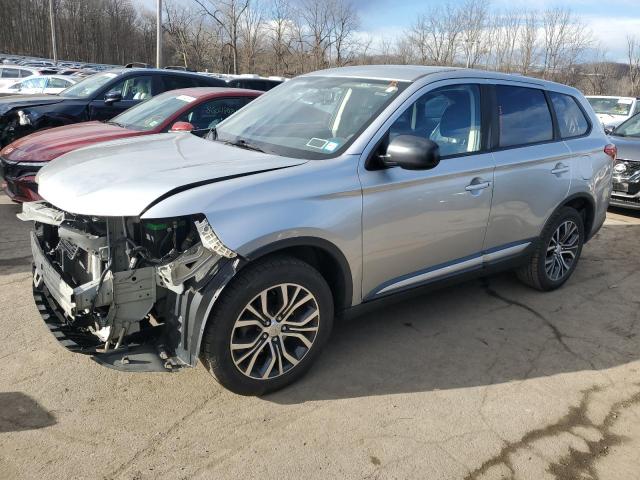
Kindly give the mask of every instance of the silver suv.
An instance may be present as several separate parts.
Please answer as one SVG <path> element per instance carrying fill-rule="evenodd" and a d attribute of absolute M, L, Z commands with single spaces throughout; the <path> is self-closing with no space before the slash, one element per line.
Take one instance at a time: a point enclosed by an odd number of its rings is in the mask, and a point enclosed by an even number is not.
<path fill-rule="evenodd" d="M 307 371 L 328 339 L 335 316 L 357 311 L 358 307 L 406 290 L 471 273 L 482 274 L 497 268 L 515 268 L 522 280 L 538 290 L 553 290 L 566 282 L 576 268 L 583 246 L 603 225 L 612 183 L 613 148 L 586 99 L 574 88 L 530 78 L 462 69 L 409 66 L 345 67 L 308 74 L 280 85 L 225 120 L 205 140 L 186 133 L 171 133 L 112 142 L 67 153 L 41 170 L 37 181 L 44 202 L 25 204 L 20 218 L 36 222 L 32 237 L 35 301 L 52 333 L 68 348 L 91 355 L 98 363 L 122 370 L 172 370 L 195 365 L 199 357 L 221 384 L 239 394 L 263 394 L 291 383 Z"/>

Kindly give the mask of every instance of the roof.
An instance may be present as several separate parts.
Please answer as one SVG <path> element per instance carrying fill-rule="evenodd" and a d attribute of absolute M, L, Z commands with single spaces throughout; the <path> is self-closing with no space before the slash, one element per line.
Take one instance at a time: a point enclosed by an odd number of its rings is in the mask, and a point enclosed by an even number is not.
<path fill-rule="evenodd" d="M 365 66 L 354 66 L 335 68 L 317 71 L 304 75 L 305 76 L 343 77 L 382 80 L 414 82 L 426 76 L 438 76 L 437 80 L 452 78 L 479 78 L 523 82 L 548 87 L 554 86 L 559 87 L 567 87 L 550 81 L 521 75 L 483 70 L 454 67 L 411 65 L 369 65 Z"/>
<path fill-rule="evenodd" d="M 200 99 L 206 98 L 244 96 L 255 97 L 265 93 L 260 91 L 245 89 L 222 87 L 191 87 L 189 88 L 176 89 L 163 93 L 167 93 L 181 95 L 186 95 Z"/>
<path fill-rule="evenodd" d="M 166 69 L 133 67 L 129 68 L 122 67 L 118 68 L 115 68 L 103 70 L 99 73 L 111 72 L 112 73 L 123 74 L 131 72 L 132 73 L 158 73 L 166 75 L 170 75 L 175 76 L 175 75 L 194 76 L 207 76 L 199 72 L 195 72 Z"/>
<path fill-rule="evenodd" d="M 351 66 L 321 70 L 307 74 L 309 76 L 324 76 L 347 77 L 387 80 L 407 81 L 411 82 L 426 75 L 448 71 L 457 69 L 453 67 L 421 66 L 409 65 L 367 65 L 365 66 Z"/>

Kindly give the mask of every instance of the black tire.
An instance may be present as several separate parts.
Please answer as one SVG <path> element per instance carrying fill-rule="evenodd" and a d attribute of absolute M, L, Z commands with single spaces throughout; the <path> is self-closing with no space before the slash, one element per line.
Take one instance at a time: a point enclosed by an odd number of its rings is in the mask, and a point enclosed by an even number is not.
<path fill-rule="evenodd" d="M 274 255 L 257 261 L 254 265 L 247 266 L 227 286 L 216 303 L 209 319 L 203 336 L 200 356 L 201 360 L 218 382 L 226 388 L 239 395 L 261 395 L 281 389 L 303 376 L 310 368 L 328 339 L 332 328 L 334 315 L 333 299 L 330 288 L 319 272 L 308 264 L 296 258 L 282 255 Z M 253 378 L 242 372 L 235 362 L 230 346 L 236 321 L 250 302 L 266 289 L 273 288 L 281 284 L 295 284 L 304 288 L 314 297 L 312 305 L 317 308 L 319 312 L 316 332 L 311 345 L 299 362 L 274 378 L 261 379 Z M 282 335 L 273 342 L 287 341 Z M 273 355 L 273 351 L 263 350 L 263 354 Z M 266 342 L 265 346 L 273 347 Z"/>
<path fill-rule="evenodd" d="M 577 266 L 585 239 L 583 218 L 578 211 L 570 207 L 562 207 L 551 216 L 541 234 L 534 247 L 534 251 L 526 264 L 516 271 L 518 278 L 524 283 L 540 291 L 548 291 L 556 289 L 563 285 L 570 277 Z M 546 265 L 548 249 L 552 240 L 552 236 L 557 229 L 567 221 L 573 222 L 577 227 L 578 232 L 577 247 L 575 253 L 575 257 L 568 270 L 559 278 L 555 279 L 551 278 L 546 269 Z"/>

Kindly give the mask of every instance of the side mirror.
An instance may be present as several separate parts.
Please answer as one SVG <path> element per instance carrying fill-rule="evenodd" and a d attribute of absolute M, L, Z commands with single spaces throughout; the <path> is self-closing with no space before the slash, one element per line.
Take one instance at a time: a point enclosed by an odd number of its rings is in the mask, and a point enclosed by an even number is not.
<path fill-rule="evenodd" d="M 194 130 L 196 128 L 191 123 L 182 121 L 177 121 L 179 122 L 174 123 L 169 131 L 170 132 L 190 132 Z"/>
<path fill-rule="evenodd" d="M 106 94 L 104 99 L 104 103 L 108 105 L 110 105 L 114 103 L 122 100 L 122 93 L 118 91 L 111 91 Z"/>
<path fill-rule="evenodd" d="M 387 152 L 383 159 L 383 163 L 387 166 L 399 166 L 404 169 L 413 170 L 424 170 L 431 169 L 438 165 L 440 161 L 440 156 L 438 144 L 428 139 L 411 135 L 399 135 L 390 142 L 387 148 Z"/>
<path fill-rule="evenodd" d="M 605 134 L 610 135 L 613 133 L 614 128 L 605 126 L 604 129 Z"/>

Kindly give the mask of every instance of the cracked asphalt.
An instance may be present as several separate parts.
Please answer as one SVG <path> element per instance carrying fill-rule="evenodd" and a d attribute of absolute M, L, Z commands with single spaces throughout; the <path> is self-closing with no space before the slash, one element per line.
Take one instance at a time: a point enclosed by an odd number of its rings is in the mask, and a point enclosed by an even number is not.
<path fill-rule="evenodd" d="M 126 374 L 109 370 L 61 348 L 45 328 L 31 299 L 27 227 L 14 218 L 19 208 L 0 196 L 0 479 L 205 479 L 268 478 L 433 479 L 636 480 L 640 474 L 640 295 L 640 213 L 612 211 L 603 230 L 583 249 L 583 256 L 573 277 L 561 290 L 544 294 L 525 288 L 510 273 L 481 279 L 397 303 L 336 326 L 330 344 L 309 374 L 295 386 L 263 398 L 238 397 L 217 386 L 202 366 L 174 374 Z"/>

